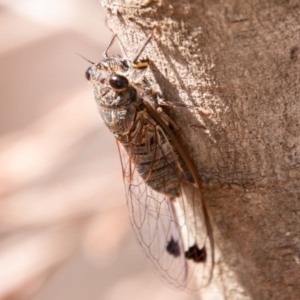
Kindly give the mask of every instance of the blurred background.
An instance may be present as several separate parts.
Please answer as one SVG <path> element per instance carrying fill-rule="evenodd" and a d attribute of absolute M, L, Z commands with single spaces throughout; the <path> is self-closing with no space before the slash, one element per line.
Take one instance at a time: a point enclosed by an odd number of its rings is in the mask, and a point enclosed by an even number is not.
<path fill-rule="evenodd" d="M 160 282 L 152 271 L 134 238 L 129 224 L 119 159 L 114 139 L 100 120 L 94 101 L 92 88 L 83 76 L 89 63 L 74 53 L 78 53 L 95 62 L 100 60 L 112 34 L 104 25 L 104 12 L 98 0 L 43 0 L 0 0 L 0 89 L 1 93 L 0 112 L 0 299 L 68 300 L 97 299 L 113 300 L 140 299 L 184 299 L 188 300 L 197 299 L 195 295 L 174 291 Z"/>

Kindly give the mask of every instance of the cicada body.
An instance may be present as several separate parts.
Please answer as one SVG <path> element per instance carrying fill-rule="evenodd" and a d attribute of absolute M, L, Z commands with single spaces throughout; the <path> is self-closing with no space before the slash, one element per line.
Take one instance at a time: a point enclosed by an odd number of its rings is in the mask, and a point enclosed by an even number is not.
<path fill-rule="evenodd" d="M 103 60 L 89 67 L 86 73 L 87 79 L 93 84 L 95 99 L 102 119 L 108 128 L 114 135 L 117 141 L 121 160 L 126 191 L 127 201 L 131 223 L 138 241 L 157 272 L 166 282 L 178 288 L 193 290 L 206 286 L 211 281 L 214 262 L 214 245 L 211 226 L 206 206 L 201 193 L 199 176 L 195 167 L 177 136 L 178 130 L 177 125 L 163 110 L 157 103 L 157 94 L 153 92 L 145 76 L 149 63 L 148 59 L 142 60 L 138 59 L 141 53 L 152 36 L 149 36 L 136 58 L 132 61 L 126 58 L 120 58 L 108 57 L 106 50 Z"/>

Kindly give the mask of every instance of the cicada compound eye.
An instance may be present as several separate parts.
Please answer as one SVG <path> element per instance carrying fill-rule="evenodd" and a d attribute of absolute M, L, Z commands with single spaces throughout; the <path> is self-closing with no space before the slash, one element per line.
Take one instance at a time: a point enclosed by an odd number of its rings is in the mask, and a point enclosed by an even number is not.
<path fill-rule="evenodd" d="M 89 81 L 90 81 L 92 72 L 92 66 L 91 66 L 86 70 L 85 75 L 86 79 Z"/>
<path fill-rule="evenodd" d="M 123 76 L 114 74 L 109 79 L 109 84 L 114 90 L 118 91 L 122 91 L 128 88 L 129 83 L 127 78 Z"/>

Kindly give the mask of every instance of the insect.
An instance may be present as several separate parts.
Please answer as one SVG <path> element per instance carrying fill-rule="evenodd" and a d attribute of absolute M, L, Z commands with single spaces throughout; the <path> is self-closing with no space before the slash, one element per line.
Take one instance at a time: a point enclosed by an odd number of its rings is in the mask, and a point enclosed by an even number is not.
<path fill-rule="evenodd" d="M 179 129 L 175 122 L 167 115 L 159 104 L 161 97 L 158 93 L 154 93 L 145 75 L 150 63 L 150 59 L 140 59 L 141 54 L 153 36 L 153 29 L 134 59 L 110 57 L 108 51 L 116 37 L 116 34 L 109 44 L 104 54 L 104 58 L 98 63 L 93 63 L 86 71 L 86 77 L 93 85 L 95 98 L 101 118 L 116 139 L 120 155 L 126 191 L 127 201 L 131 223 L 138 241 L 146 255 L 161 278 L 166 282 L 180 289 L 196 290 L 209 284 L 211 280 L 214 266 L 214 244 L 212 230 L 206 205 L 201 193 L 199 176 L 179 137 Z"/>

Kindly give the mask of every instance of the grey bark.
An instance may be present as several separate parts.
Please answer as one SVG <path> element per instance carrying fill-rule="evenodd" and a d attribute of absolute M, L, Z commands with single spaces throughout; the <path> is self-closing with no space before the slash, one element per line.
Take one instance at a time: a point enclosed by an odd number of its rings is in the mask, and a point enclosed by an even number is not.
<path fill-rule="evenodd" d="M 153 85 L 162 92 L 167 101 L 185 103 L 196 107 L 191 109 L 186 108 L 172 109 L 168 111 L 176 120 L 188 141 L 189 151 L 196 164 L 203 183 L 202 187 L 214 226 L 214 234 L 219 252 L 214 284 L 222 289 L 223 299 L 299 299 L 300 291 L 300 168 L 300 105 L 299 100 L 300 54 L 300 4 L 295 1 L 241 1 L 235 0 L 213 1 L 172 0 L 150 1 L 121 1 L 101 0 L 102 5 L 107 9 L 108 24 L 119 37 L 126 49 L 129 58 L 133 58 L 153 26 L 157 23 L 154 38 L 144 52 L 154 61 L 151 67 Z M 222 299 L 215 295 L 212 290 L 212 299 Z"/>

